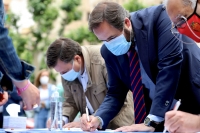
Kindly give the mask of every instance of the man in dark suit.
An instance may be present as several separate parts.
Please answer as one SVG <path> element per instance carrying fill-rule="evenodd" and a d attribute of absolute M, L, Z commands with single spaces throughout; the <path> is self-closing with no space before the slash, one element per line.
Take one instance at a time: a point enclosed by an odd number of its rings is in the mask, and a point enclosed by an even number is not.
<path fill-rule="evenodd" d="M 166 9 L 166 11 L 173 24 L 175 32 L 179 32 L 191 38 L 195 41 L 200 42 L 200 15 L 200 0 L 163 0 L 163 3 Z M 181 111 L 177 111 L 171 110 L 173 111 L 168 111 L 165 115 L 165 125 L 166 129 L 172 133 L 175 132 L 200 132 L 200 114 L 196 115 L 189 113 Z"/>
<path fill-rule="evenodd" d="M 200 113 L 200 60 L 200 53 L 199 49 L 195 43 L 187 37 L 177 34 L 176 37 L 171 33 L 171 22 L 165 10 L 162 5 L 154 6 L 129 14 L 126 10 L 116 3 L 112 2 L 100 2 L 93 10 L 90 15 L 89 22 L 89 29 L 101 40 L 105 42 L 101 49 L 101 53 L 105 61 L 108 73 L 108 92 L 102 104 L 94 116 L 90 116 L 90 121 L 88 125 L 86 115 L 82 115 L 82 129 L 92 131 L 99 127 L 105 129 L 108 123 L 119 111 L 122 106 L 128 90 L 133 90 L 131 85 L 133 80 L 130 77 L 131 70 L 129 66 L 129 54 L 135 49 L 139 57 L 139 65 L 140 69 L 138 71 L 141 75 L 141 80 L 143 85 L 143 89 L 146 112 L 143 116 L 144 120 L 132 125 L 127 125 L 116 130 L 119 131 L 162 131 L 165 113 L 173 108 L 176 100 L 181 99 L 181 105 L 179 109 L 191 113 L 196 114 Z M 182 44 L 183 41 L 192 43 L 194 43 L 188 46 Z M 135 114 L 135 121 L 138 117 L 136 117 L 140 112 Z M 134 101 L 135 105 L 140 102 Z M 139 109 L 143 110 L 143 106 Z"/>

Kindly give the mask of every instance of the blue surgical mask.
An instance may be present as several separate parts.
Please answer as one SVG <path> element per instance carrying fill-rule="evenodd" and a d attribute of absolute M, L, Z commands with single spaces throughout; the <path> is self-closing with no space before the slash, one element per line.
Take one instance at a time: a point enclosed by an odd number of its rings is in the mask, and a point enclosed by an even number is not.
<path fill-rule="evenodd" d="M 61 75 L 65 80 L 69 81 L 73 81 L 81 74 L 81 70 L 80 68 L 79 72 L 77 72 L 73 69 L 74 65 L 74 61 L 73 60 L 73 65 L 71 70 Z"/>
<path fill-rule="evenodd" d="M 113 53 L 113 54 L 117 56 L 122 55 L 128 52 L 129 49 L 131 45 L 131 41 L 129 42 L 127 42 L 127 41 L 123 34 L 121 34 L 121 35 L 113 39 L 108 42 L 104 41 L 105 46 L 107 47 L 109 51 Z"/>

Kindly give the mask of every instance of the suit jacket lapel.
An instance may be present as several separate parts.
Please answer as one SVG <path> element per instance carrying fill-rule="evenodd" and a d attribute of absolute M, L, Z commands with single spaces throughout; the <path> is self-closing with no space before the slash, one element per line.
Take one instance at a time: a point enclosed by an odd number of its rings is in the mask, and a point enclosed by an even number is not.
<path fill-rule="evenodd" d="M 145 71 L 149 77 L 150 78 L 152 79 L 152 77 L 150 69 L 149 55 L 149 51 L 147 50 L 149 50 L 148 43 L 147 31 L 145 31 L 141 29 L 134 28 L 135 37 L 136 41 L 135 43 L 138 49 L 138 53 L 139 57 L 144 69 L 145 69 Z"/>

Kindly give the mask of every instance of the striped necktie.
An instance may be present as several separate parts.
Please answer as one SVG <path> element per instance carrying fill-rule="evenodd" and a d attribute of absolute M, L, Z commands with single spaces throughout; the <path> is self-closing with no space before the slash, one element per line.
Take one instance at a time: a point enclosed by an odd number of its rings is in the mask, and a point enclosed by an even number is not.
<path fill-rule="evenodd" d="M 134 47 L 133 47 L 129 53 L 128 52 L 130 67 L 130 74 L 131 88 L 133 95 L 134 104 L 135 116 L 135 124 L 143 123 L 146 116 L 146 112 L 144 98 L 143 90 L 142 79 L 140 71 L 139 58 L 136 51 Z"/>

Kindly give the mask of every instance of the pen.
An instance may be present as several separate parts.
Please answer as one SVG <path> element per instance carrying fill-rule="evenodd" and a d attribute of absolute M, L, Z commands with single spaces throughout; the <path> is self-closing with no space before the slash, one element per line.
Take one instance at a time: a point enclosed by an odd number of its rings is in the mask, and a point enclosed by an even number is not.
<path fill-rule="evenodd" d="M 177 101 L 175 105 L 173 110 L 177 111 L 181 103 L 181 99 L 178 100 L 180 101 Z M 166 133 L 167 129 L 165 127 L 163 133 Z"/>
<path fill-rule="evenodd" d="M 90 121 L 89 116 L 88 109 L 86 105 L 86 113 L 87 121 L 89 122 Z"/>

